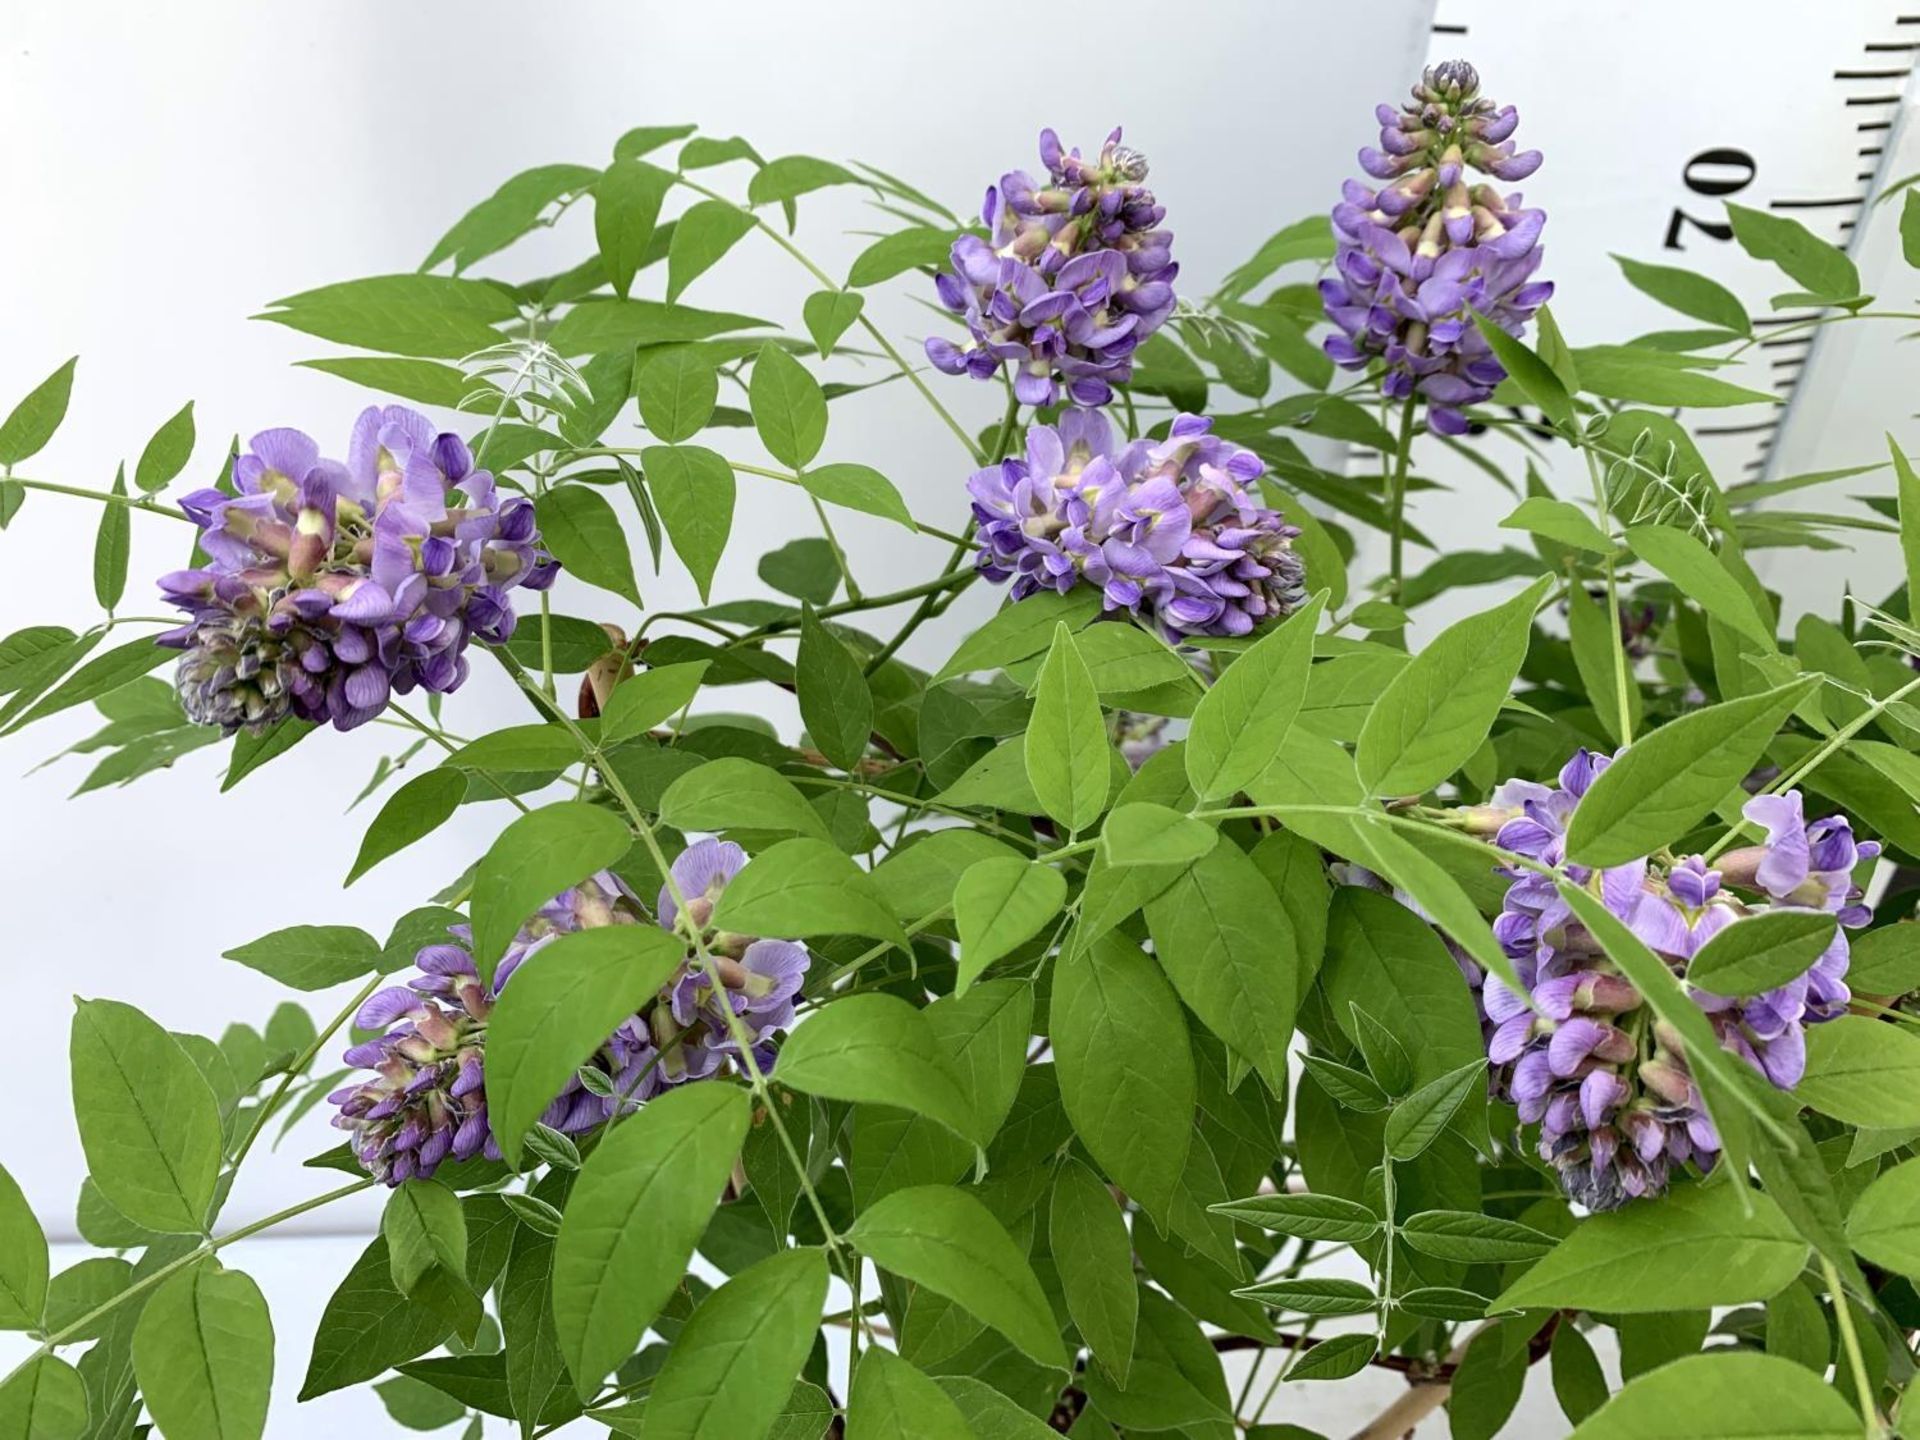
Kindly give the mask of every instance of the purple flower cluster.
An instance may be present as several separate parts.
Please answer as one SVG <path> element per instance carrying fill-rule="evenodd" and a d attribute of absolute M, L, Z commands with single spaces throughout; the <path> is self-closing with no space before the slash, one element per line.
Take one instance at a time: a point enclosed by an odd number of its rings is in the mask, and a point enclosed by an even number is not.
<path fill-rule="evenodd" d="M 233 495 L 211 488 L 186 496 L 181 505 L 200 527 L 208 566 L 166 574 L 158 583 L 169 600 L 192 616 L 188 624 L 159 637 L 159 643 L 186 651 L 175 673 L 182 708 L 194 722 L 258 733 L 290 714 L 349 730 L 377 716 L 394 693 L 453 691 L 469 673 L 464 651 L 471 637 L 501 644 L 515 628 L 509 589 L 550 585 L 559 567 L 540 549 L 531 500 L 499 496 L 491 473 L 476 469 L 467 444 L 409 408 L 369 407 L 356 421 L 346 463 L 322 457 L 315 440 L 292 428 L 262 431 L 233 465 Z"/>
<path fill-rule="evenodd" d="M 1691 1162 L 1704 1169 L 1713 1164 L 1721 1144 L 1693 1080 L 1680 1037 L 1648 1012 L 1636 987 L 1618 972 L 1545 875 L 1515 868 L 1494 932 L 1530 993 L 1534 1009 L 1495 976 L 1485 976 L 1480 992 L 1497 1092 L 1516 1105 L 1523 1123 L 1540 1125 L 1539 1154 L 1557 1169 L 1568 1195 L 1595 1211 L 1663 1191 L 1672 1171 Z M 1764 908 L 1826 910 L 1854 928 L 1871 919 L 1851 878 L 1855 865 L 1880 853 L 1876 842 L 1856 842 L 1843 816 L 1805 821 L 1798 791 L 1748 800 L 1742 814 L 1767 831 L 1766 843 L 1730 852 L 1711 866 L 1699 855 L 1664 864 L 1643 859 L 1595 872 L 1565 867 L 1679 974 L 1713 935 Z M 1805 974 L 1776 989 L 1741 1000 L 1691 988 L 1690 995 L 1710 1019 L 1721 1044 L 1782 1089 L 1796 1085 L 1805 1068 L 1804 1026 L 1836 1017 L 1847 1007 L 1848 940 L 1843 928 Z M 1550 864 L 1565 865 L 1565 833 L 1580 800 L 1609 760 L 1582 750 L 1560 772 L 1557 787 L 1512 780 L 1495 792 L 1493 804 L 1510 812 L 1495 838 L 1501 848 Z"/>
<path fill-rule="evenodd" d="M 1257 500 L 1249 488 L 1265 467 L 1254 453 L 1211 434 L 1211 420 L 1191 415 L 1177 417 L 1165 441 L 1134 440 L 1121 445 L 1102 411 L 1069 409 L 1054 427 L 1034 424 L 1027 432 L 1026 454 L 977 472 L 968 480 L 981 547 L 977 566 L 990 580 L 1011 580 L 1015 601 L 1046 588 L 1065 593 L 1082 582 L 1100 588 L 1106 610 L 1152 617 L 1171 640 L 1193 635 L 1245 635 L 1265 620 L 1291 612 L 1303 599 L 1304 566 L 1290 544 L 1301 532 Z"/>
<path fill-rule="evenodd" d="M 470 927 L 451 926 L 452 941 L 427 946 L 416 955 L 419 976 L 373 995 L 355 1016 L 355 1028 L 383 1033 L 346 1051 L 346 1062 L 375 1071 L 374 1078 L 334 1091 L 335 1126 L 350 1132 L 353 1150 L 370 1174 L 390 1185 L 427 1175 L 448 1158 L 501 1157 L 487 1119 L 484 1063 L 487 1023 L 496 998 L 514 974 L 557 936 L 607 925 L 647 923 L 637 898 L 618 878 L 604 871 L 555 897 L 523 927 L 496 969 L 491 990 L 481 981 L 472 957 Z M 741 1019 L 763 1074 L 774 1066 L 773 1035 L 794 1022 L 794 1004 L 811 958 L 800 943 L 712 932 L 707 924 L 716 898 L 747 861 L 737 844 L 708 839 L 689 847 L 670 867 L 675 883 L 686 898 L 689 922 L 701 927 L 722 982 L 723 1000 L 691 959 L 657 999 L 617 1027 L 582 1069 L 598 1072 L 599 1083 L 590 1086 L 576 1074 L 547 1107 L 541 1122 L 567 1136 L 586 1132 L 668 1088 L 715 1075 L 740 1054 L 723 1005 Z M 661 927 L 673 931 L 680 913 L 663 887 L 656 910 Z"/>
<path fill-rule="evenodd" d="M 1531 278 L 1542 256 L 1538 243 L 1545 212 L 1522 208 L 1518 192 L 1503 198 L 1487 181 L 1469 182 L 1469 170 L 1507 181 L 1522 180 L 1540 165 L 1540 152 L 1513 153 L 1517 113 L 1479 95 L 1478 75 L 1466 61 L 1452 61 L 1428 68 L 1403 109 L 1380 105 L 1381 147 L 1362 149 L 1359 162 L 1380 188 L 1349 180 L 1332 217 L 1337 244 L 1336 275 L 1320 282 L 1325 311 L 1340 331 L 1325 342 L 1327 353 L 1344 368 L 1357 369 L 1383 358 L 1385 393 L 1404 398 L 1417 393 L 1428 400 L 1431 427 L 1443 434 L 1462 434 L 1467 425 L 1459 407 L 1484 402 L 1506 374 L 1472 320 L 1476 313 L 1516 337 L 1554 287 Z"/>
<path fill-rule="evenodd" d="M 1148 171 L 1146 156 L 1122 144 L 1116 127 L 1094 160 L 1064 150 L 1052 129 L 1042 131 L 1039 150 L 1049 178 L 1043 185 L 1021 170 L 1009 173 L 987 191 L 981 214 L 993 233 L 991 243 L 969 233 L 951 247 L 951 271 L 937 277 L 938 296 L 947 309 L 964 318 L 973 344 L 963 348 L 937 336 L 925 342 L 928 359 L 943 373 L 992 379 L 1007 361 L 1015 362 L 1014 390 L 1020 402 L 1036 406 L 1056 404 L 1063 385 L 1073 403 L 1098 406 L 1111 399 L 1111 384 L 1130 379 L 1133 350 L 1171 314 L 1175 304 L 1171 233 L 1157 228 L 1165 212 L 1142 182 Z"/>

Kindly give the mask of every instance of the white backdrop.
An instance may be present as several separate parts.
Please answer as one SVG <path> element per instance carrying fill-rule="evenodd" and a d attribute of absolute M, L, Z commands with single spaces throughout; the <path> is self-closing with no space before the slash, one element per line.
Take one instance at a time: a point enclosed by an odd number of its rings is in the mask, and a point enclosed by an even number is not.
<path fill-rule="evenodd" d="M 1096 12 L 973 12 L 891 0 L 710 0 L 698 5 L 341 0 L 302 8 L 189 0 L 170 6 L 18 0 L 0 18 L 1 408 L 74 352 L 83 356 L 68 425 L 25 475 L 102 487 L 160 421 L 193 397 L 202 441 L 190 474 L 209 476 L 228 434 L 294 423 L 336 449 L 363 397 L 333 378 L 289 367 L 331 347 L 246 317 L 274 297 L 342 278 L 411 269 L 450 222 L 514 170 L 549 161 L 600 163 L 631 124 L 698 121 L 709 134 L 745 134 L 765 152 L 860 158 L 910 178 L 965 212 L 1001 170 L 1031 164 L 1040 125 L 1092 146 L 1117 119 L 1150 155 L 1189 285 L 1203 292 L 1279 225 L 1329 205 L 1371 130 L 1372 105 L 1400 95 L 1427 54 L 1433 0 L 1212 0 L 1172 12 L 1147 0 L 1110 0 Z M 0 745 L 0 893 L 9 902 L 0 981 L 11 1023 L 0 1057 L 0 1154 L 56 1236 L 67 1236 L 83 1164 L 66 1104 L 66 997 L 112 994 L 183 1030 L 263 1018 L 282 993 L 219 952 L 285 924 L 350 920 L 378 933 L 478 854 L 487 836 L 446 830 L 342 893 L 338 886 L 369 813 L 342 814 L 394 731 L 319 737 L 223 797 L 210 754 L 117 792 L 65 799 L 84 771 L 74 763 L 25 773 L 93 723 L 73 715 Z M 292 1407 L 318 1305 L 377 1216 L 372 1200 L 310 1216 L 305 1239 L 254 1242 L 240 1258 L 266 1284 L 282 1337 L 275 1437 L 332 1435 L 378 1411 L 365 1394 Z M 900 484 L 916 512 L 957 525 L 965 465 L 950 435 L 902 387 L 836 404 L 827 456 L 874 462 Z M 0 631 L 90 614 L 92 506 L 37 493 L 0 542 Z M 1490 90 L 1531 116 L 1557 91 L 1564 119 L 1522 124 L 1531 145 L 1569 136 L 1601 106 L 1670 101 L 1624 89 L 1632 78 L 1572 59 L 1487 71 Z M 1571 234 L 1605 207 L 1585 166 L 1551 164 L 1528 186 L 1560 219 L 1548 230 L 1550 268 L 1566 292 L 1616 247 L 1661 258 L 1603 233 Z M 786 257 L 749 239 L 688 298 L 793 323 L 810 284 Z M 812 526 L 789 492 L 747 483 L 723 591 L 761 594 L 749 559 Z M 333 1140 L 315 1117 L 280 1153 L 251 1164 L 228 1213 L 236 1224 L 323 1188 L 296 1160 Z M 851 516 L 841 531 L 869 590 L 919 579 L 945 548 Z M 841 272 L 875 221 L 838 194 L 805 199 L 800 242 Z M 533 274 L 586 253 L 591 221 L 582 213 L 506 260 L 506 274 Z M 173 525 L 143 518 L 136 526 L 132 588 L 180 561 Z M 475 727 L 524 716 L 484 664 L 457 704 Z M 923 330 L 925 313 L 900 286 L 869 303 L 904 348 Z M 997 413 L 996 391 L 935 377 L 944 399 L 975 425 Z M 1534 1394 L 1511 1433 L 1558 1433 L 1552 1402 Z M 656 607 L 693 599 L 673 568 L 643 587 Z M 561 583 L 560 609 L 619 618 L 618 610 Z M 1454 537 L 1503 513 L 1454 506 L 1440 531 Z M 970 618 L 962 606 L 919 652 L 937 656 Z M 1608 8 L 1646 24 L 1666 11 L 1648 1 Z M 318 1017 L 339 998 L 311 997 Z"/>

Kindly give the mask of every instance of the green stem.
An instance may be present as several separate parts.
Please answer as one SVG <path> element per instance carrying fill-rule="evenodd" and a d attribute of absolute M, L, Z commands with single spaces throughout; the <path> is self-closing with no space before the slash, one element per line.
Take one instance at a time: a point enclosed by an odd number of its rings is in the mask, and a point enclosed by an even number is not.
<path fill-rule="evenodd" d="M 976 442 L 927 385 L 917 369 L 911 366 L 867 314 L 864 305 L 856 321 L 890 360 L 919 392 L 977 463 L 984 464 L 986 457 L 982 455 Z M 824 289 L 837 293 L 846 293 L 845 289 L 778 230 L 755 211 L 680 174 L 675 178 L 683 185 L 706 198 L 733 205 L 750 219 L 754 225 L 807 270 Z"/>
<path fill-rule="evenodd" d="M 36 490 L 90 500 L 109 505 L 118 505 L 183 521 L 191 520 L 184 510 L 143 495 L 118 495 L 108 492 L 16 477 L 8 477 L 12 483 L 29 490 Z"/>
<path fill-rule="evenodd" d="M 314 1040 L 295 1058 L 277 1088 L 258 1110 L 251 1125 L 241 1141 L 230 1163 L 231 1172 L 237 1172 L 256 1140 L 295 1081 L 303 1075 L 323 1046 L 358 1010 L 382 982 L 385 973 L 376 973 L 316 1036 Z"/>
<path fill-rule="evenodd" d="M 1406 491 L 1416 412 L 1416 397 L 1409 395 L 1404 405 L 1394 456 L 1394 464 L 1389 486 L 1390 522 L 1390 598 L 1398 605 L 1403 591 L 1403 570 Z"/>
<path fill-rule="evenodd" d="M 1870 704 L 1858 715 L 1841 726 L 1793 770 L 1779 777 L 1761 793 L 1772 794 L 1783 793 L 1797 785 L 1841 748 L 1856 734 L 1892 705 L 1920 687 L 1920 675 L 1889 695 Z M 1703 858 L 1709 862 L 1722 853 L 1738 836 L 1742 827 L 1737 824 L 1728 830 Z"/>
<path fill-rule="evenodd" d="M 370 1176 L 256 1220 L 221 1237 L 204 1240 L 190 1251 L 165 1264 L 130 1285 L 52 1334 L 0 1381 L 0 1390 L 26 1367 L 60 1346 L 80 1339 L 100 1320 L 129 1300 L 156 1287 L 167 1278 L 230 1245 L 293 1218 L 374 1186 L 375 1182 Z"/>
<path fill-rule="evenodd" d="M 819 498 L 809 493 L 809 499 L 831 551 L 843 585 L 849 598 L 856 601 L 862 599 L 862 593 L 853 574 L 844 549 L 840 542 L 823 505 Z"/>
<path fill-rule="evenodd" d="M 495 651 L 524 691 L 548 708 L 556 720 L 566 728 L 587 761 L 595 766 L 663 879 L 664 885 L 682 917 L 688 913 L 686 902 L 651 823 L 616 772 L 570 715 L 541 693 L 524 668 L 506 650 Z M 859 1294 L 858 1260 L 846 1255 L 844 1238 L 835 1230 L 809 1175 L 805 1161 L 788 1132 L 754 1052 L 754 1038 L 730 1004 L 720 1006 L 747 1073 L 751 1090 L 765 1109 L 831 1251 L 842 1260 L 846 1279 L 857 1302 Z M 691 925 L 683 931 L 695 951 L 696 962 L 716 994 L 726 994 L 725 985 L 702 932 Z"/>
<path fill-rule="evenodd" d="M 1831 1261 L 1821 1255 L 1820 1265 L 1833 1305 L 1850 1371 L 1852 1375 L 1863 1421 L 1863 1440 L 1880 1440 L 1886 1433 L 1879 1416 L 1858 1336 L 1856 1332 L 1850 1305 L 1837 1270 Z"/>
<path fill-rule="evenodd" d="M 1621 612 L 1618 597 L 1612 521 L 1601 473 L 1592 448 L 1584 444 L 1580 447 L 1588 468 L 1596 523 L 1608 541 L 1609 549 L 1604 561 L 1609 630 L 1615 678 L 1615 700 L 1621 746 L 1631 745 L 1633 739 L 1631 712 L 1629 707 L 1631 678 L 1624 637 L 1621 632 Z"/>
<path fill-rule="evenodd" d="M 1396 1214 L 1397 1198 L 1393 1156 L 1390 1148 L 1384 1148 L 1382 1169 L 1384 1234 L 1382 1243 L 1381 1284 L 1381 1305 L 1377 1344 L 1383 1352 L 1386 1348 L 1388 1327 L 1394 1305 L 1394 1256 L 1397 1234 Z"/>
<path fill-rule="evenodd" d="M 388 709 L 450 754 L 456 752 L 459 747 L 437 728 L 415 716 L 395 701 L 389 701 Z M 527 813 L 530 807 L 489 771 L 478 769 L 474 771 L 490 784 L 507 800 L 523 813 Z M 495 650 L 503 659 L 507 659 L 505 650 Z"/>

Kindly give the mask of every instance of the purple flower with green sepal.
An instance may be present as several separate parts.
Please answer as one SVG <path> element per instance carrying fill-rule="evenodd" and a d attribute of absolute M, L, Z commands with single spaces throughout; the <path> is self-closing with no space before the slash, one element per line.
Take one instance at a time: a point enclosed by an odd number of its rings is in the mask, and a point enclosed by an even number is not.
<path fill-rule="evenodd" d="M 1665 1190 L 1672 1174 L 1689 1164 L 1710 1169 L 1721 1147 L 1676 1031 L 1651 1016 L 1638 989 L 1620 974 L 1547 877 L 1516 866 L 1493 934 L 1509 955 L 1533 1005 L 1491 974 L 1479 986 L 1496 1094 L 1516 1104 L 1522 1124 L 1539 1124 L 1539 1155 L 1555 1167 L 1569 1196 L 1598 1211 Z M 1609 758 L 1581 750 L 1562 769 L 1556 786 L 1513 780 L 1495 791 L 1491 806 L 1507 815 L 1495 838 L 1500 848 L 1557 867 L 1591 891 L 1683 980 L 1688 964 L 1713 936 L 1759 912 L 1786 909 L 1828 910 L 1846 927 L 1867 923 L 1852 870 L 1880 853 L 1876 842 L 1856 842 L 1844 816 L 1805 822 L 1799 792 L 1754 797 L 1742 813 L 1767 831 L 1766 843 L 1730 852 L 1712 864 L 1697 854 L 1669 861 L 1644 858 L 1598 871 L 1565 863 L 1565 833 L 1581 800 Z M 1833 1018 L 1847 1009 L 1848 942 L 1843 927 L 1805 974 L 1760 995 L 1736 999 L 1689 986 L 1723 1046 L 1783 1090 L 1798 1083 L 1806 1064 L 1805 1026 Z"/>
<path fill-rule="evenodd" d="M 181 506 L 199 526 L 209 565 L 162 576 L 159 588 L 192 619 L 158 642 L 185 651 L 175 676 L 182 707 L 194 722 L 258 733 L 289 715 L 350 729 L 377 716 L 394 693 L 453 691 L 466 679 L 468 640 L 505 643 L 515 621 L 508 590 L 549 586 L 559 567 L 540 547 L 531 500 L 500 494 L 491 473 L 475 469 L 467 443 L 404 406 L 367 408 L 356 423 L 346 463 L 322 457 L 315 441 L 295 429 L 261 431 L 233 464 L 233 494 L 210 488 L 185 497 Z"/>
<path fill-rule="evenodd" d="M 1186 414 L 1175 419 L 1166 439 L 1119 442 L 1103 411 L 1065 411 L 1056 426 L 1030 426 L 1025 454 L 975 473 L 969 481 L 980 546 L 977 566 L 989 580 L 1009 580 L 1016 601 L 1047 588 L 1064 594 L 1082 583 L 1100 589 L 1105 610 L 1152 619 L 1171 640 L 1194 635 L 1246 635 L 1262 622 L 1291 613 L 1304 599 L 1304 565 L 1290 543 L 1301 533 L 1259 500 L 1252 487 L 1265 466 L 1252 452 L 1211 434 L 1211 420 Z"/>
<path fill-rule="evenodd" d="M 935 278 L 941 304 L 964 319 L 972 344 L 962 347 L 938 336 L 925 342 L 929 360 L 944 373 L 990 380 L 1012 361 L 1014 393 L 1023 404 L 1054 405 L 1065 395 L 1075 405 L 1102 405 L 1112 398 L 1112 385 L 1131 379 L 1133 351 L 1174 311 L 1177 267 L 1170 257 L 1172 234 L 1158 228 L 1165 212 L 1143 184 L 1148 166 L 1143 154 L 1122 144 L 1117 127 L 1093 159 L 1064 149 L 1050 128 L 1039 139 L 1048 182 L 1012 171 L 986 193 L 981 215 L 993 239 L 964 234 L 951 247 L 951 269 Z"/>
<path fill-rule="evenodd" d="M 1428 401 L 1430 425 L 1439 433 L 1460 434 L 1468 427 L 1461 407 L 1485 402 L 1506 374 L 1473 321 L 1476 314 L 1516 337 L 1552 292 L 1552 284 L 1532 279 L 1542 256 L 1538 241 L 1546 217 L 1543 211 L 1524 209 L 1518 192 L 1503 197 L 1489 182 L 1469 182 L 1469 170 L 1512 182 L 1530 175 L 1542 161 L 1539 152 L 1514 153 L 1515 110 L 1482 97 L 1473 66 L 1454 60 L 1429 68 L 1402 109 L 1380 105 L 1381 147 L 1362 149 L 1359 163 L 1381 187 L 1349 180 L 1332 218 L 1336 241 L 1335 274 L 1320 282 L 1324 309 L 1339 331 L 1324 342 L 1327 354 L 1343 367 L 1356 370 L 1384 360 L 1384 393 L 1400 399 L 1417 394 Z"/>

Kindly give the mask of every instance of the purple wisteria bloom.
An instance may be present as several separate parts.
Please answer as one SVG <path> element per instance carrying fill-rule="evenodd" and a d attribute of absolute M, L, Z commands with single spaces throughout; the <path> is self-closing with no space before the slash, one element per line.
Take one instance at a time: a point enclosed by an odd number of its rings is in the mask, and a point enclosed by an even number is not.
<path fill-rule="evenodd" d="M 1485 976 L 1479 988 L 1496 1093 L 1516 1104 L 1522 1123 L 1540 1125 L 1539 1154 L 1556 1168 L 1568 1194 L 1593 1211 L 1663 1191 L 1673 1171 L 1690 1163 L 1709 1169 L 1721 1148 L 1677 1033 L 1649 1013 L 1637 988 L 1619 973 L 1546 876 L 1516 866 L 1494 932 L 1531 995 L 1533 1009 L 1496 976 Z M 1712 865 L 1698 855 L 1668 863 L 1643 859 L 1597 871 L 1565 863 L 1565 835 L 1575 809 L 1609 758 L 1581 750 L 1563 767 L 1555 786 L 1512 780 L 1495 792 L 1493 804 L 1509 813 L 1494 839 L 1502 849 L 1567 869 L 1679 975 L 1712 936 L 1763 909 L 1812 909 L 1833 912 L 1844 927 L 1864 925 L 1870 917 L 1852 880 L 1854 866 L 1879 854 L 1876 842 L 1856 842 L 1843 816 L 1805 823 L 1799 792 L 1754 797 L 1742 813 L 1769 833 L 1766 843 L 1729 853 Z M 1850 997 L 1845 981 L 1850 948 L 1843 928 L 1806 973 L 1774 990 L 1738 1000 L 1689 987 L 1723 1045 L 1783 1090 L 1797 1083 L 1805 1068 L 1804 1026 L 1843 1014 Z"/>
<path fill-rule="evenodd" d="M 1402 109 L 1380 105 L 1381 146 L 1360 151 L 1360 164 L 1382 187 L 1349 180 L 1333 213 L 1337 273 L 1320 282 L 1325 311 L 1340 331 L 1325 341 L 1326 352 L 1345 369 L 1385 360 L 1384 392 L 1401 399 L 1417 393 L 1428 401 L 1430 425 L 1439 433 L 1460 434 L 1467 428 L 1460 407 L 1484 402 L 1506 374 L 1472 320 L 1476 313 L 1516 337 L 1554 287 L 1532 278 L 1542 256 L 1538 243 L 1545 212 L 1522 208 L 1518 192 L 1504 197 L 1487 181 L 1469 181 L 1470 170 L 1504 181 L 1522 180 L 1540 166 L 1540 152 L 1514 153 L 1515 110 L 1480 96 L 1477 72 L 1463 60 L 1430 66 Z"/>
<path fill-rule="evenodd" d="M 1025 454 L 977 472 L 968 480 L 981 548 L 977 566 L 990 580 L 1010 580 L 1015 601 L 1047 588 L 1063 593 L 1082 583 L 1100 588 L 1106 610 L 1151 617 L 1172 640 L 1193 635 L 1245 635 L 1264 621 L 1290 612 L 1303 600 L 1304 566 L 1290 544 L 1301 532 L 1259 501 L 1251 487 L 1265 466 L 1254 453 L 1211 434 L 1210 419 L 1179 415 L 1164 441 L 1140 439 L 1120 444 L 1103 411 L 1069 409 L 1056 426 L 1029 427 Z"/>
<path fill-rule="evenodd" d="M 993 240 L 963 234 L 951 248 L 951 270 L 937 277 L 938 297 L 947 309 L 964 318 L 972 343 L 963 347 L 937 336 L 926 341 L 926 354 L 946 374 L 993 378 L 1009 360 L 1015 364 L 1014 391 L 1022 404 L 1053 405 L 1065 394 L 1076 405 L 1101 405 L 1111 399 L 1111 384 L 1130 380 L 1133 352 L 1174 310 L 1176 265 L 1171 259 L 1172 234 L 1157 228 L 1166 213 L 1143 183 L 1148 169 L 1145 155 L 1121 144 L 1117 127 L 1093 160 L 1065 150 L 1051 128 L 1040 133 L 1040 153 L 1049 177 L 1045 184 L 1018 170 L 987 190 L 981 213 Z"/>
<path fill-rule="evenodd" d="M 452 940 L 424 947 L 416 956 L 418 976 L 371 996 L 355 1018 L 355 1028 L 384 1032 L 346 1052 L 346 1062 L 375 1071 L 374 1078 L 334 1091 L 335 1126 L 350 1132 L 352 1148 L 368 1172 L 389 1185 L 431 1174 L 443 1160 L 501 1156 L 487 1119 L 484 1058 L 488 1017 L 499 994 L 515 973 L 558 936 L 608 925 L 647 923 L 639 898 L 613 874 L 602 872 L 555 897 L 528 921 L 500 960 L 491 990 L 481 982 L 472 957 L 470 926 L 449 927 Z M 576 1073 L 548 1105 L 540 1121 L 564 1135 L 579 1135 L 603 1125 L 620 1108 L 631 1110 L 667 1088 L 745 1066 L 723 1004 L 739 1017 L 762 1074 L 773 1069 L 775 1033 L 789 1027 L 811 956 L 798 943 L 713 932 L 706 922 L 716 898 L 747 860 L 738 846 L 709 838 L 687 849 L 670 868 L 713 957 L 725 1000 L 716 997 L 693 957 L 647 1006 L 619 1025 L 583 1067 L 601 1077 L 591 1088 Z M 678 911 L 663 888 L 657 912 L 662 929 L 675 930 Z"/>
<path fill-rule="evenodd" d="M 186 652 L 176 670 L 176 688 L 187 716 L 198 723 L 258 733 L 290 714 L 349 730 L 379 715 L 393 693 L 454 691 L 469 673 L 464 651 L 471 637 L 502 644 L 515 628 L 509 589 L 550 585 L 559 567 L 540 547 L 531 500 L 502 495 L 457 434 L 435 432 L 427 417 L 400 405 L 365 409 L 355 424 L 346 463 L 322 457 L 317 443 L 297 429 L 275 429 L 257 434 L 233 465 L 233 495 L 209 488 L 183 498 L 182 507 L 200 527 L 208 566 L 164 575 L 159 588 L 192 619 L 157 642 Z"/>

